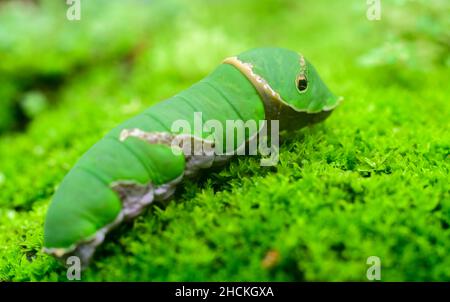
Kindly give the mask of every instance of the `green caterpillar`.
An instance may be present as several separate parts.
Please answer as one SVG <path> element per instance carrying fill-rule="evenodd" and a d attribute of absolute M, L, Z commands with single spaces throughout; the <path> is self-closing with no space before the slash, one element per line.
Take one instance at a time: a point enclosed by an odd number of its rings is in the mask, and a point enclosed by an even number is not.
<path fill-rule="evenodd" d="M 114 227 L 123 221 L 134 217 L 155 200 L 165 200 L 171 197 L 177 185 L 184 176 L 194 175 L 201 169 L 207 168 L 217 163 L 226 161 L 229 157 L 212 153 L 191 154 L 192 148 L 187 142 L 199 143 L 202 148 L 215 145 L 207 137 L 208 133 L 199 134 L 172 131 L 173 122 L 184 119 L 189 124 L 194 125 L 193 112 L 201 112 L 204 120 L 216 120 L 224 123 L 228 120 L 255 121 L 279 121 L 280 130 L 293 130 L 324 120 L 339 103 L 341 99 L 333 95 L 319 77 L 312 65 L 301 54 L 281 48 L 258 48 L 227 59 L 204 79 L 176 95 L 149 108 L 139 115 L 126 121 L 109 133 L 84 154 L 62 181 L 49 207 L 45 222 L 44 251 L 61 259 L 77 254 L 85 264 L 91 258 L 97 246 L 103 242 L 106 234 Z M 230 154 L 250 141 L 263 129 L 259 126 L 234 141 L 230 148 L 224 148 L 225 154 Z M 174 152 L 174 145 L 179 147 L 180 152 Z M 214 135 L 227 136 L 225 132 Z"/>

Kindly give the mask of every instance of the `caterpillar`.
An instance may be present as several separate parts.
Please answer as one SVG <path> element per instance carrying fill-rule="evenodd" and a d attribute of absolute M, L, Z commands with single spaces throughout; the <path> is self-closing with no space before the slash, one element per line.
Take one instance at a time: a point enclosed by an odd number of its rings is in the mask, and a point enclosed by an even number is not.
<path fill-rule="evenodd" d="M 236 151 L 255 139 L 267 124 L 260 124 L 221 148 L 224 154 L 218 154 L 215 144 L 231 133 L 224 129 L 214 132 L 194 133 L 192 129 L 174 130 L 172 126 L 177 121 L 185 121 L 187 125 L 194 126 L 196 113 L 201 113 L 201 120 L 214 120 L 224 124 L 227 120 L 250 121 L 277 121 L 280 130 L 292 131 L 324 120 L 343 99 L 331 93 L 309 61 L 296 52 L 281 48 L 256 48 L 226 59 L 209 75 L 189 88 L 162 102 L 158 103 L 113 129 L 82 156 L 61 182 L 54 195 L 47 211 L 44 229 L 44 252 L 63 260 L 72 255 L 79 256 L 83 264 L 88 263 L 97 248 L 104 240 L 107 233 L 121 222 L 135 217 L 154 201 L 163 201 L 169 199 L 182 179 L 195 175 L 201 170 L 227 161 Z"/>

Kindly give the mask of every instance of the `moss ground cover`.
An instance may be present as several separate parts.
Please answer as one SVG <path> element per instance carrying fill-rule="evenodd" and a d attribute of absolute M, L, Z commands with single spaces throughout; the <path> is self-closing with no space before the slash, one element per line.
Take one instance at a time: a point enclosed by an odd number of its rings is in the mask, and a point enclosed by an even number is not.
<path fill-rule="evenodd" d="M 381 257 L 383 281 L 420 280 L 450 280 L 450 190 L 448 173 L 450 165 L 449 36 L 445 1 L 383 2 L 381 21 L 369 22 L 366 17 L 366 1 L 211 1 L 207 6 L 195 1 L 129 1 L 126 9 L 102 1 L 82 7 L 82 20 L 72 23 L 65 19 L 65 6 L 42 1 L 0 5 L 0 36 L 0 280 L 43 280 L 47 281 L 66 280 L 66 270 L 53 259 L 41 252 L 45 213 L 55 189 L 78 157 L 115 125 L 198 81 L 229 55 L 254 47 L 273 45 L 301 51 L 312 62 L 334 93 L 345 96 L 345 101 L 326 122 L 284 137 L 278 167 L 261 168 L 257 157 L 238 157 L 222 170 L 213 170 L 195 180 L 186 181 L 169 204 L 155 204 L 134 221 L 116 229 L 98 251 L 90 268 L 81 274 L 83 280 L 233 281 L 246 280 L 306 281 L 325 280 L 366 280 L 366 259 L 370 256 Z M 265 260 L 269 254 L 275 257 L 270 263 Z"/>

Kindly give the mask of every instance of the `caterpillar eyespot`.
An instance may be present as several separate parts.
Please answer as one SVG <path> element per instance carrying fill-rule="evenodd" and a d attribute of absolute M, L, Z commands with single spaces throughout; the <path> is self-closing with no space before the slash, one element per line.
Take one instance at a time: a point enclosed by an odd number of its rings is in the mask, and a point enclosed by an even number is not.
<path fill-rule="evenodd" d="M 339 103 L 340 98 L 335 97 L 325 85 L 311 64 L 302 56 L 295 52 L 280 48 L 256 48 L 227 59 L 204 79 L 172 97 L 151 107 L 113 129 L 82 156 L 63 180 L 55 194 L 48 209 L 44 229 L 44 251 L 63 260 L 72 255 L 79 256 L 84 266 L 88 264 L 96 249 L 105 239 L 107 233 L 123 221 L 134 218 L 155 201 L 169 199 L 185 177 L 190 177 L 214 165 L 222 164 L 245 148 L 252 145 L 260 136 L 264 136 L 270 127 L 272 137 L 277 130 L 294 130 L 324 120 Z M 198 134 L 198 120 L 206 123 Z M 267 148 L 258 148 L 261 154 L 266 155 Z M 266 161 L 261 165 L 270 165 L 272 161 Z"/>
<path fill-rule="evenodd" d="M 297 87 L 300 92 L 305 92 L 308 86 L 308 81 L 306 77 L 307 76 L 302 75 L 297 78 Z"/>

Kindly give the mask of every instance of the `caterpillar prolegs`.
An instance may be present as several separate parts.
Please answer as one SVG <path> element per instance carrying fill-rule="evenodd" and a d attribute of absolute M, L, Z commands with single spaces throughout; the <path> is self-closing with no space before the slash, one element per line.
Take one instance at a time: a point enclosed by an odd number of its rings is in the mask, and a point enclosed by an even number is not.
<path fill-rule="evenodd" d="M 56 192 L 47 212 L 44 231 L 44 251 L 61 259 L 74 255 L 79 256 L 85 266 L 98 246 L 103 242 L 106 234 L 116 225 L 141 213 L 144 208 L 156 200 L 166 200 L 170 198 L 183 178 L 191 176 L 217 163 L 222 163 L 260 137 L 275 121 L 280 130 L 294 130 L 324 120 L 339 103 L 341 98 L 335 97 L 321 80 L 313 66 L 301 54 L 281 48 L 257 48 L 225 60 L 211 74 L 189 88 L 170 98 L 151 107 L 115 128 L 84 154 L 65 177 Z M 209 124 L 209 131 L 194 131 L 199 118 L 204 125 L 214 120 L 213 125 Z M 231 131 L 225 126 L 228 121 L 239 121 Z M 243 135 L 236 135 L 236 129 L 246 128 Z M 176 127 L 180 120 L 185 127 Z M 254 120 L 254 127 L 246 127 Z"/>

